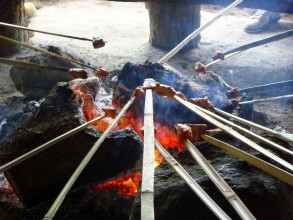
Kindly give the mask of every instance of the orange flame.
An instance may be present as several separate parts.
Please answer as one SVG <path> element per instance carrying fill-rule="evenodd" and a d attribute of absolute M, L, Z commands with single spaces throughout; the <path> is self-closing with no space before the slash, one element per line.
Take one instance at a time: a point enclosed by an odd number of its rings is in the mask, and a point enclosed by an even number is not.
<path fill-rule="evenodd" d="M 107 183 L 100 184 L 95 188 L 100 189 L 116 189 L 118 188 L 121 194 L 131 196 L 135 196 L 138 191 L 139 187 L 139 183 L 142 175 L 141 171 L 136 173 L 132 174 L 122 177 L 122 178 L 107 182 Z"/>
<path fill-rule="evenodd" d="M 136 194 L 139 188 L 139 184 L 142 174 L 141 172 L 136 172 L 138 173 L 131 174 L 118 179 L 101 184 L 97 185 L 97 189 L 110 188 L 118 188 L 120 192 L 124 195 L 132 196 Z M 82 102 L 83 106 L 83 112 L 87 122 L 101 115 L 94 104 L 93 97 L 87 93 L 86 89 L 81 86 L 72 85 L 72 88 L 75 94 L 76 98 Z M 161 126 L 159 123 L 155 122 L 156 134 L 156 139 L 166 148 L 178 148 L 179 152 L 185 147 L 178 140 L 176 133 L 171 129 L 167 126 Z M 141 118 L 136 119 L 132 117 L 123 116 L 113 130 L 118 130 L 123 129 L 128 127 L 134 129 L 142 138 L 143 136 L 141 129 L 143 125 L 143 121 Z M 112 123 L 114 119 L 110 117 L 106 117 L 91 125 L 101 131 L 106 130 L 108 126 Z M 158 167 L 164 160 L 157 149 L 155 147 L 155 156 L 154 167 Z"/>

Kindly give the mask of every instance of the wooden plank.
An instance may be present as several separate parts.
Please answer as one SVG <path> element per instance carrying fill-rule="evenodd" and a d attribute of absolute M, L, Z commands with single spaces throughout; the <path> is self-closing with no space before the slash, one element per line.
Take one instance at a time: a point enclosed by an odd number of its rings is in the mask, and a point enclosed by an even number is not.
<path fill-rule="evenodd" d="M 292 186 L 293 186 L 293 175 L 267 162 L 249 154 L 230 145 L 221 141 L 206 135 L 202 135 L 202 138 L 206 141 L 223 150 L 253 165 L 267 173 L 288 184 Z"/>
<path fill-rule="evenodd" d="M 248 209 L 237 195 L 230 187 L 225 181 L 199 151 L 189 140 L 184 141 L 184 142 L 187 148 L 192 156 L 197 162 L 209 177 L 215 185 L 220 191 L 227 200 L 232 206 L 241 218 L 241 219 L 248 220 L 254 220 L 256 219 L 253 215 Z"/>
<path fill-rule="evenodd" d="M 237 132 L 230 127 L 227 126 L 223 124 L 216 120 L 197 108 L 198 107 L 188 102 L 175 95 L 174 98 L 177 102 L 181 104 L 196 114 L 200 117 L 207 121 L 226 132 L 227 133 L 240 140 L 246 144 L 264 155 L 280 164 L 285 167 L 293 171 L 293 167 L 291 164 L 275 155 L 269 151 L 263 148 Z"/>
<path fill-rule="evenodd" d="M 219 219 L 231 219 L 204 191 L 193 179 L 184 169 L 164 148 L 158 141 L 155 141 L 156 147 L 161 154 L 164 158 L 169 164 L 180 176 L 192 190 L 208 207 Z"/>
<path fill-rule="evenodd" d="M 135 100 L 135 96 L 133 96 L 126 104 L 122 109 L 121 111 L 116 117 L 106 130 L 105 130 L 96 143 L 95 143 L 87 154 L 81 162 L 70 178 L 58 196 L 44 217 L 43 220 L 49 220 L 53 219 L 63 201 L 71 188 L 81 173 L 94 155 L 99 148 L 102 143 L 108 135 L 109 133 L 118 122 L 120 119 Z"/>
<path fill-rule="evenodd" d="M 155 146 L 154 137 L 154 133 L 153 110 L 153 104 L 152 89 L 146 89 L 145 103 L 144 122 L 144 146 L 143 161 L 142 174 L 141 197 L 141 220 L 154 220 L 154 163 L 155 159 L 154 154 L 154 144 Z"/>
<path fill-rule="evenodd" d="M 216 21 L 222 16 L 223 16 L 229 12 L 244 0 L 237 0 L 227 7 L 206 23 L 193 32 L 189 35 L 179 44 L 172 50 L 161 59 L 157 62 L 161 64 L 166 62 L 176 54 L 187 44 L 193 39 L 197 36 L 204 30 L 214 23 Z"/>
<path fill-rule="evenodd" d="M 280 139 L 288 142 L 291 144 L 293 144 L 293 138 L 288 135 L 288 134 L 276 131 L 263 126 L 250 121 L 244 119 L 239 117 L 216 108 L 215 109 L 216 112 L 233 119 L 234 120 L 241 123 L 256 129 L 265 133 L 273 136 Z M 293 83 L 293 80 L 292 81 Z"/>

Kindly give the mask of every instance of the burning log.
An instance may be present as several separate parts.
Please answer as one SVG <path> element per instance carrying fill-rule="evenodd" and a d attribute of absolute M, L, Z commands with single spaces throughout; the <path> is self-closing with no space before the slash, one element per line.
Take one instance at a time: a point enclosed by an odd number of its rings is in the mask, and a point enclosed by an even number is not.
<path fill-rule="evenodd" d="M 126 63 L 118 77 L 118 81 L 113 93 L 113 104 L 117 109 L 121 109 L 121 108 L 131 96 L 134 90 L 139 86 L 143 84 L 144 79 L 148 78 L 152 78 L 158 82 L 161 86 L 154 90 L 159 91 L 164 87 L 161 85 L 167 85 L 171 87 L 165 90 L 166 95 L 174 95 L 173 87 L 177 95 L 184 99 L 204 97 L 207 96 L 208 98 L 217 108 L 224 109 L 231 107 L 230 102 L 226 95 L 227 90 L 232 89 L 219 76 L 211 72 L 210 72 L 196 76 L 191 80 L 186 76 L 166 65 L 146 63 L 145 65 L 135 65 L 130 63 Z M 199 118 L 195 117 L 192 113 L 176 103 L 163 99 L 154 93 L 154 119 L 160 122 L 161 125 L 167 125 L 171 127 L 177 123 L 192 123 L 199 122 Z M 135 118 L 141 117 L 141 109 L 144 104 L 142 100 L 138 99 L 131 109 Z M 144 90 L 137 90 L 143 95 L 144 95 Z"/>
<path fill-rule="evenodd" d="M 86 153 L 97 140 L 101 136 L 101 132 L 94 128 L 89 128 L 78 133 L 74 136 L 62 141 L 50 148 L 6 171 L 5 175 L 22 202 L 28 206 L 34 205 L 38 203 L 52 198 L 59 192 Z M 59 83 L 44 100 L 41 104 L 37 113 L 20 129 L 9 137 L 6 141 L 2 143 L 0 148 L 1 156 L 0 163 L 2 165 L 32 150 L 39 145 L 85 123 L 85 117 L 82 108 L 87 106 L 83 101 L 79 102 L 76 98 L 72 89 L 68 83 Z M 109 137 L 105 139 L 99 150 L 99 154 L 94 155 L 92 160 L 88 165 L 77 181 L 76 186 L 87 184 L 91 182 L 103 181 L 110 178 L 116 177 L 123 172 L 138 169 L 135 165 L 140 158 L 142 151 L 142 143 L 140 138 L 133 130 L 127 129 L 123 129 L 111 133 Z M 92 83 L 81 83 L 83 80 L 76 80 L 83 86 L 92 85 L 86 97 L 90 96 L 95 97 L 98 91 L 99 83 L 98 79 L 94 77 L 86 80 Z"/>

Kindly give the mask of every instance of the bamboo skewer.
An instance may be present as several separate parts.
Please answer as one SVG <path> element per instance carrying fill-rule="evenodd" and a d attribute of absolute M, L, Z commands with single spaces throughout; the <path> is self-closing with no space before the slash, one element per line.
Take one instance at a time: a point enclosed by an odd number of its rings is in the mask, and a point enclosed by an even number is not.
<path fill-rule="evenodd" d="M 206 193 L 194 180 L 178 162 L 168 153 L 160 143 L 156 140 L 155 143 L 156 147 L 160 153 L 169 164 L 180 176 L 192 190 L 207 206 L 219 219 L 226 220 L 231 219 Z"/>
<path fill-rule="evenodd" d="M 223 150 L 247 162 L 253 165 L 267 173 L 288 184 L 292 186 L 293 186 L 293 175 L 267 162 L 249 154 L 230 145 L 226 143 L 209 136 L 205 135 L 202 135 L 202 138 L 206 141 Z"/>
<path fill-rule="evenodd" d="M 222 16 L 226 14 L 232 10 L 235 7 L 240 4 L 243 0 L 236 0 L 213 18 L 209 21 L 200 27 L 188 36 L 172 50 L 161 59 L 158 63 L 160 63 L 161 64 L 166 62 L 171 58 L 181 49 L 194 38 L 198 35 L 204 30 L 216 21 Z"/>
<path fill-rule="evenodd" d="M 253 100 L 241 102 L 238 104 L 241 105 L 250 104 L 263 102 L 272 101 L 284 99 L 288 99 L 293 98 L 293 94 L 289 94 L 289 95 L 280 96 L 268 98 L 263 99 Z"/>
<path fill-rule="evenodd" d="M 74 39 L 85 41 L 92 41 L 92 39 L 88 38 L 73 36 L 68 35 L 60 34 L 44 31 L 34 29 L 25 27 L 12 24 L 4 23 L 5 22 L 0 22 L 0 26 L 10 27 L 12 28 L 19 29 L 23 30 L 36 32 L 46 34 L 53 35 L 61 37 L 69 38 Z"/>
<path fill-rule="evenodd" d="M 267 84 L 256 86 L 245 88 L 240 90 L 241 93 L 255 92 L 267 90 L 277 89 L 284 88 L 289 86 L 293 86 L 293 80 L 287 80 L 289 81 L 284 81 L 273 83 Z"/>
<path fill-rule="evenodd" d="M 4 64 L 9 65 L 17 66 L 30 68 L 45 69 L 54 71 L 67 72 L 69 71 L 69 69 L 58 67 L 51 66 L 38 64 L 36 63 L 27 62 L 16 60 L 7 59 L 3 58 L 0 58 L 0 63 Z"/>
<path fill-rule="evenodd" d="M 192 104 L 182 99 L 176 95 L 174 96 L 173 96 L 176 101 L 184 106 L 202 118 L 207 121 L 226 132 L 227 133 L 240 140 L 259 152 L 263 154 L 269 158 L 275 161 L 285 167 L 293 171 L 293 167 L 291 164 L 275 155 L 269 151 L 263 148 L 242 135 L 235 131 L 231 128 L 219 122 L 197 108 Z"/>
<path fill-rule="evenodd" d="M 133 96 L 122 109 L 121 111 L 110 125 L 103 133 L 84 158 L 81 162 L 68 181 L 52 205 L 47 213 L 44 217 L 43 220 L 49 220 L 53 219 L 60 206 L 65 198 L 65 197 L 79 176 L 88 163 L 94 155 L 98 149 L 109 133 L 117 123 L 119 120 L 135 100 L 135 96 Z"/>
<path fill-rule="evenodd" d="M 5 171 L 11 168 L 28 159 L 39 153 L 56 144 L 62 141 L 79 132 L 85 129 L 93 123 L 98 121 L 105 116 L 100 116 L 79 126 L 55 138 L 47 142 L 32 150 L 13 160 L 5 164 L 0 167 L 0 170 L 4 172 Z"/>
<path fill-rule="evenodd" d="M 75 60 L 50 52 L 43 49 L 37 48 L 28 44 L 22 42 L 0 35 L 0 39 L 2 39 L 6 41 L 21 45 L 23 46 L 39 52 L 42 53 L 55 57 L 60 59 L 65 60 L 72 63 L 79 64 L 79 65 L 87 67 L 91 69 L 96 70 L 96 69 L 90 66 Z"/>
<path fill-rule="evenodd" d="M 216 108 L 215 109 L 216 112 L 233 119 L 236 121 L 241 122 L 241 123 L 254 128 L 268 134 L 280 139 L 288 142 L 292 144 L 293 144 L 293 138 L 292 138 L 288 135 L 282 133 L 268 128 L 250 121 L 244 119 L 239 117 Z"/>
<path fill-rule="evenodd" d="M 192 156 L 197 162 L 209 177 L 215 185 L 220 191 L 227 200 L 232 206 L 241 218 L 241 219 L 246 220 L 254 220 L 256 219 L 243 203 L 241 200 L 225 181 L 217 172 L 194 145 L 188 140 L 184 141 L 184 142 L 187 148 Z"/>
<path fill-rule="evenodd" d="M 293 152 L 292 151 L 287 149 L 282 146 L 275 143 L 269 140 L 246 129 L 230 121 L 215 114 L 199 106 L 194 105 L 195 108 L 197 108 L 202 111 L 208 115 L 225 124 L 230 126 L 236 130 L 237 130 L 257 139 L 270 146 L 285 153 L 291 155 L 289 156 L 293 156 Z"/>
<path fill-rule="evenodd" d="M 141 196 L 141 220 L 154 220 L 154 163 L 155 159 L 154 154 L 154 144 L 155 146 L 154 138 L 154 134 L 153 111 L 153 104 L 152 89 L 146 89 L 145 103 L 144 122 L 144 141 L 143 164 L 142 173 Z"/>

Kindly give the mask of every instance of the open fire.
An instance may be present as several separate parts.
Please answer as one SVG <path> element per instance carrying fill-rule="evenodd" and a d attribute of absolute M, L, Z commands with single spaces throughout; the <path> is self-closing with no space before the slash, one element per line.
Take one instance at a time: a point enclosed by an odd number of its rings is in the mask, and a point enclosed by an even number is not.
<path fill-rule="evenodd" d="M 100 131 L 105 131 L 112 122 L 116 116 L 116 112 L 115 108 L 110 107 L 99 109 L 95 106 L 94 101 L 94 97 L 81 85 L 77 85 L 73 84 L 71 85 L 76 97 L 82 104 L 83 108 L 82 107 L 83 113 L 87 121 L 91 120 L 102 115 L 106 116 L 91 126 L 94 127 Z M 138 172 L 123 177 L 115 180 L 100 184 L 95 188 L 99 189 L 112 188 L 118 189 L 121 194 L 128 196 L 134 196 L 138 192 L 140 179 L 141 181 L 142 173 Z M 183 150 L 185 146 L 179 142 L 176 134 L 174 130 L 165 125 L 163 127 L 159 122 L 155 122 L 155 136 L 159 143 L 166 148 L 175 148 L 179 151 Z M 139 134 L 142 139 L 143 136 L 142 131 L 143 125 L 143 121 L 141 117 L 137 118 L 134 118 L 132 113 L 128 111 L 125 116 L 121 118 L 117 125 L 112 129 L 115 131 L 127 128 L 132 128 Z M 163 158 L 160 154 L 156 148 L 155 150 L 155 157 L 154 166 L 157 167 L 163 162 Z"/>

